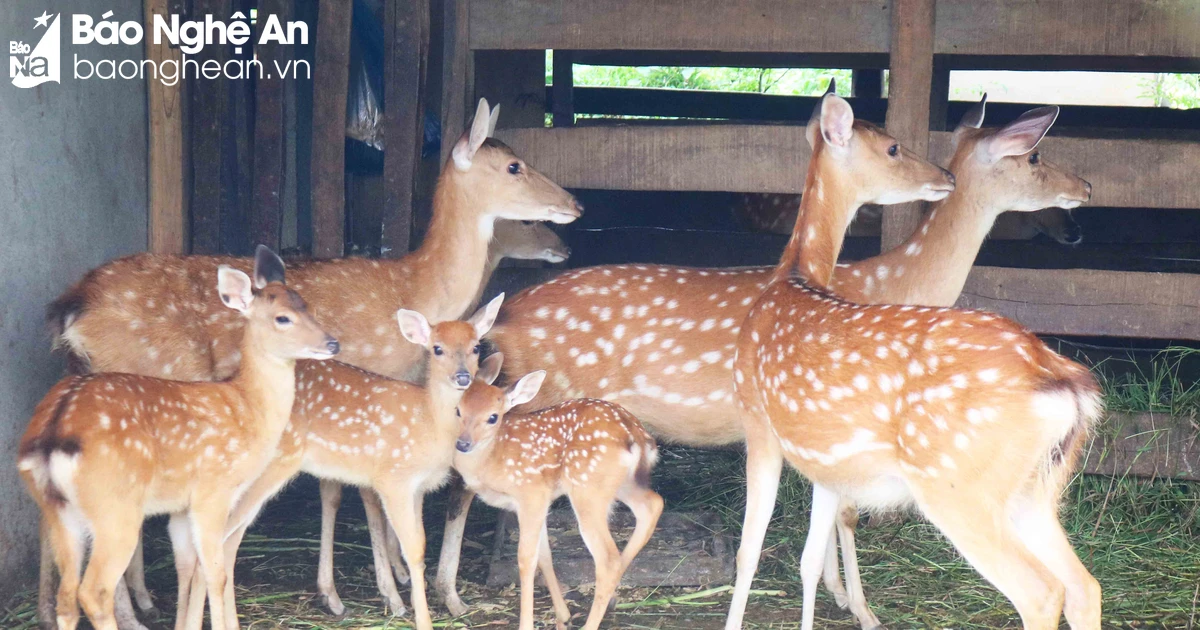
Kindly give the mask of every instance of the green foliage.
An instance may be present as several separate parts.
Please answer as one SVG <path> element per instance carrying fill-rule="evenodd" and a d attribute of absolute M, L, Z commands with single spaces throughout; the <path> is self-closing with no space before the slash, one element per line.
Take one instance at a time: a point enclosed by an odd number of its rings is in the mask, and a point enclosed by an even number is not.
<path fill-rule="evenodd" d="M 1184 109 L 1200 108 L 1200 74 L 1169 74 L 1161 73 L 1153 75 L 1142 83 L 1145 96 L 1153 99 L 1156 106 Z"/>

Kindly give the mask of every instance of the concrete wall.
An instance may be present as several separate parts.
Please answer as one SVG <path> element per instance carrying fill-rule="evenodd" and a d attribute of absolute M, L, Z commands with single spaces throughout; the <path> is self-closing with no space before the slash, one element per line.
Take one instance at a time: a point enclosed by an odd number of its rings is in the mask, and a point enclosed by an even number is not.
<path fill-rule="evenodd" d="M 88 269 L 108 259 L 145 249 L 147 216 L 145 84 L 137 80 L 74 80 L 71 60 L 76 52 L 90 59 L 143 58 L 139 46 L 71 46 L 69 13 L 89 13 L 97 21 L 105 10 L 114 10 L 114 19 L 141 21 L 142 0 L 74 0 L 52 3 L 41 0 L 5 0 L 0 3 L 0 39 L 6 71 L 0 78 L 0 607 L 15 592 L 35 586 L 38 514 L 15 473 L 16 447 L 35 404 L 62 372 L 62 361 L 49 353 L 49 340 L 43 325 L 43 306 Z M 27 89 L 14 88 L 7 72 L 9 42 L 17 39 L 34 46 L 46 29 L 34 29 L 34 19 L 47 9 L 61 11 L 62 81 Z"/>

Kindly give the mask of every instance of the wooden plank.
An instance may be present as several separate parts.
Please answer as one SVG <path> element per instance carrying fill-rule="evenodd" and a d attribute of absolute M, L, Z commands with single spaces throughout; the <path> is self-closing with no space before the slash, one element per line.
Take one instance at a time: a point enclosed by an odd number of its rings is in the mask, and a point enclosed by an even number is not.
<path fill-rule="evenodd" d="M 1196 185 L 1196 165 L 1200 163 L 1200 141 L 1101 139 L 1046 137 L 1039 146 L 1040 152 L 1048 158 L 1091 182 L 1094 188 L 1091 206 L 1181 209 L 1200 209 L 1200 186 Z M 931 135 L 931 155 L 936 163 L 945 164 L 952 151 L 950 133 L 936 132 Z"/>
<path fill-rule="evenodd" d="M 316 35 L 316 61 L 314 71 L 313 101 L 312 186 L 312 209 L 313 255 L 320 258 L 343 256 L 345 211 L 344 160 L 346 105 L 348 82 L 349 43 L 353 1 L 349 0 L 321 0 Z"/>
<path fill-rule="evenodd" d="M 479 94 L 487 98 L 490 104 L 502 106 L 498 128 L 514 128 L 545 127 L 552 86 L 546 86 L 545 51 L 494 51 L 475 52 L 475 86 Z"/>
<path fill-rule="evenodd" d="M 511 129 L 498 132 L 498 137 L 551 179 L 566 187 L 630 190 L 680 190 L 768 192 L 800 192 L 809 154 L 803 126 L 698 125 L 683 127 L 647 126 L 603 127 L 580 127 L 560 129 Z"/>
<path fill-rule="evenodd" d="M 225 143 L 223 122 L 228 103 L 228 81 L 191 78 L 191 119 L 192 169 L 193 185 L 189 204 L 191 216 L 191 252 L 197 254 L 213 254 L 221 252 L 221 217 L 223 212 L 222 175 L 226 159 L 232 159 L 224 149 Z M 194 15 L 230 16 L 230 0 L 193 0 Z M 209 60 L 224 62 L 224 46 L 205 46 L 195 57 L 195 61 L 202 66 Z"/>
<path fill-rule="evenodd" d="M 386 0 L 384 6 L 385 36 L 385 107 L 383 117 L 386 146 L 383 173 L 384 199 L 381 251 L 386 258 L 402 256 L 410 251 L 413 224 L 414 182 L 423 142 L 424 121 L 422 92 L 428 60 L 429 3 L 406 0 Z"/>
<path fill-rule="evenodd" d="M 959 302 L 960 306 L 985 309 L 1011 318 L 1039 333 L 1048 334 L 1200 340 L 1200 303 L 1195 299 L 1200 293 L 1200 275 L 1109 271 L 1080 269 L 1049 271 L 976 266 L 970 275 Z"/>
<path fill-rule="evenodd" d="M 574 66 L 572 52 L 568 50 L 555 50 L 553 57 L 552 80 L 551 92 L 553 96 L 552 101 L 553 126 L 557 128 L 575 126 L 575 116 L 573 96 L 574 87 L 573 80 L 573 70 Z"/>
<path fill-rule="evenodd" d="M 185 254 L 187 209 L 184 192 L 184 138 L 183 87 L 181 82 L 169 87 L 159 80 L 147 80 L 148 106 L 148 185 L 149 189 L 148 246 L 151 252 L 166 254 Z M 151 38 L 146 38 L 146 55 L 158 67 L 165 61 L 177 64 L 181 61 L 181 51 L 170 47 L 166 41 L 156 46 Z M 154 15 L 168 15 L 170 11 L 168 0 L 145 0 L 146 33 L 151 31 Z"/>
<path fill-rule="evenodd" d="M 928 149 L 930 109 L 930 87 L 933 81 L 933 47 L 935 12 L 935 0 L 893 0 L 891 15 L 889 102 L 885 126 L 893 136 L 919 156 L 926 156 Z M 886 208 L 883 215 L 881 248 L 886 251 L 902 243 L 918 226 L 921 214 L 921 203 L 909 203 Z"/>
<path fill-rule="evenodd" d="M 1131 413 L 1117 412 L 1108 414 L 1093 432 L 1093 437 L 1083 456 L 1083 471 L 1087 473 L 1118 476 L 1129 475 L 1146 478 L 1164 478 L 1200 481 L 1200 436 L 1197 432 L 1195 418 L 1177 417 L 1162 413 Z"/>
<path fill-rule="evenodd" d="M 936 53 L 984 55 L 1082 55 L 1188 57 L 1200 57 L 1200 3 L 1193 0 L 996 0 L 985 2 L 975 0 L 938 0 Z"/>
<path fill-rule="evenodd" d="M 889 10 L 887 0 L 748 0 L 742 3 L 722 0 L 660 0 L 653 2 L 630 2 L 626 0 L 593 0 L 585 2 L 530 0 L 471 0 L 470 49 L 621 49 L 768 52 L 878 53 L 887 51 Z"/>
<path fill-rule="evenodd" d="M 268 71 L 258 79 L 255 92 L 254 163 L 253 203 L 250 208 L 250 233 L 253 244 L 264 244 L 276 251 L 279 250 L 282 232 L 285 150 L 285 78 L 277 75 L 275 68 L 284 68 L 291 59 L 291 46 L 270 43 L 254 47 L 257 57 Z M 259 42 L 268 17 L 275 14 L 282 25 L 292 19 L 292 0 L 258 0 L 258 35 L 255 40 Z"/>
<path fill-rule="evenodd" d="M 468 47 L 468 39 L 470 0 L 444 0 L 443 23 L 443 35 L 442 100 L 441 117 L 442 137 L 440 163 L 446 163 L 454 144 L 465 129 L 466 118 L 474 113 L 473 95 L 471 53 Z"/>
<path fill-rule="evenodd" d="M 787 121 L 804 124 L 808 121 L 820 97 L 811 97 L 741 92 L 722 92 L 706 90 L 686 90 L 646 88 L 574 87 L 574 108 L 576 113 L 630 116 L 650 116 L 767 121 Z M 882 124 L 888 102 L 880 98 L 852 98 L 847 99 L 854 109 L 855 117 Z M 556 100 L 548 88 L 545 96 L 553 105 Z"/>
<path fill-rule="evenodd" d="M 254 158 L 253 142 L 254 112 L 254 81 L 244 80 L 229 80 L 227 90 L 229 100 L 224 120 L 225 130 L 223 139 L 226 153 L 222 181 L 221 252 L 241 256 L 253 255 L 254 250 L 252 227 L 252 215 L 254 180 L 253 174 Z M 254 58 L 254 47 L 248 45 L 226 50 L 227 59 L 243 65 Z M 250 13 L 250 0 L 233 0 L 233 10 L 247 17 Z M 249 18 L 243 20 L 249 28 Z"/>
<path fill-rule="evenodd" d="M 870 53 L 769 52 L 742 52 L 691 50 L 575 50 L 575 63 L 585 65 L 624 66 L 738 67 L 745 68 L 885 68 L 889 59 L 886 52 Z"/>

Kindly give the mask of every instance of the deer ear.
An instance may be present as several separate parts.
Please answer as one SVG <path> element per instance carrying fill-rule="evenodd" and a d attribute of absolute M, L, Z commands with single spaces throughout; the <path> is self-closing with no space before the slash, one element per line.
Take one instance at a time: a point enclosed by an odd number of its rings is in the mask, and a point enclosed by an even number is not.
<path fill-rule="evenodd" d="M 452 158 L 457 169 L 464 172 L 470 169 L 474 156 L 488 136 L 490 120 L 487 99 L 481 98 L 470 130 L 459 139 L 452 151 Z"/>
<path fill-rule="evenodd" d="M 822 97 L 815 107 L 806 126 L 806 138 L 811 148 L 815 147 L 816 140 L 817 136 L 820 132 L 820 122 L 821 106 L 824 100 Z M 834 78 L 831 78 L 825 94 L 836 93 L 836 83 Z"/>
<path fill-rule="evenodd" d="M 247 311 L 254 299 L 253 290 L 253 285 L 249 276 L 243 272 L 226 265 L 221 265 L 218 269 L 218 292 L 223 303 L 230 308 L 242 312 Z"/>
<path fill-rule="evenodd" d="M 487 133 L 487 137 L 493 137 L 497 126 L 500 109 L 500 105 L 498 104 L 492 108 L 490 113 Z"/>
<path fill-rule="evenodd" d="M 509 387 L 506 391 L 506 411 L 532 400 L 538 393 L 544 381 L 547 373 L 543 370 L 539 370 L 526 375 Z"/>
<path fill-rule="evenodd" d="M 473 326 L 479 338 L 483 338 L 490 330 L 495 322 L 500 308 L 506 295 L 502 292 L 491 300 L 488 304 L 481 308 L 468 320 Z"/>
<path fill-rule="evenodd" d="M 848 147 L 853 131 L 854 115 L 851 107 L 848 102 L 835 94 L 827 94 L 822 98 L 820 118 L 820 130 L 826 144 L 841 149 Z"/>
<path fill-rule="evenodd" d="M 486 358 L 481 362 L 475 378 L 490 385 L 494 384 L 500 373 L 503 363 L 503 353 L 496 352 Z"/>
<path fill-rule="evenodd" d="M 431 342 L 432 331 L 427 319 L 419 312 L 406 309 L 399 309 L 396 315 L 402 335 L 409 341 L 426 348 Z"/>
<path fill-rule="evenodd" d="M 1007 156 L 1023 155 L 1034 150 L 1056 120 L 1060 109 L 1056 106 L 1048 106 L 1027 111 L 1016 120 L 1008 124 L 986 139 L 981 146 L 987 158 L 993 162 Z"/>
<path fill-rule="evenodd" d="M 256 289 L 261 289 L 271 282 L 285 283 L 285 268 L 282 259 L 265 245 L 259 244 L 256 249 L 254 268 L 254 285 Z"/>

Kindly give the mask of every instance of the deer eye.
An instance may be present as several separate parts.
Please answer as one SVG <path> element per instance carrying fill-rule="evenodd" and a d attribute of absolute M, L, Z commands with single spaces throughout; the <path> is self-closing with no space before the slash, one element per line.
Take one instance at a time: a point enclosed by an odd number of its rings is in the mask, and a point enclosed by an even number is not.
<path fill-rule="evenodd" d="M 280 315 L 275 318 L 276 323 L 283 325 L 291 324 L 292 320 L 286 316 Z"/>
<path fill-rule="evenodd" d="M 495 424 L 498 420 L 498 414 L 493 414 L 488 417 L 487 422 L 489 424 Z"/>
<path fill-rule="evenodd" d="M 1036 151 L 1029 155 L 1028 162 L 1032 165 L 1036 165 L 1040 163 L 1040 157 L 1039 152 Z"/>
<path fill-rule="evenodd" d="M 510 174 L 515 175 L 520 174 L 521 167 L 519 162 L 513 162 L 508 165 L 507 169 Z"/>
<path fill-rule="evenodd" d="M 898 144 L 892 144 L 887 150 L 887 154 L 892 157 L 898 156 L 899 152 L 899 148 Z"/>
<path fill-rule="evenodd" d="M 443 348 L 439 345 L 436 345 L 433 347 L 433 351 L 435 355 L 440 356 L 444 354 Z"/>
<path fill-rule="evenodd" d="M 456 418 L 457 417 L 461 418 L 461 413 L 459 408 L 457 406 L 455 410 L 456 414 Z"/>

